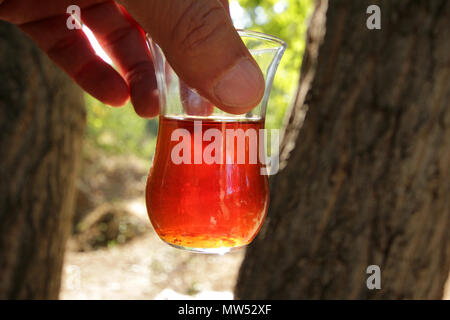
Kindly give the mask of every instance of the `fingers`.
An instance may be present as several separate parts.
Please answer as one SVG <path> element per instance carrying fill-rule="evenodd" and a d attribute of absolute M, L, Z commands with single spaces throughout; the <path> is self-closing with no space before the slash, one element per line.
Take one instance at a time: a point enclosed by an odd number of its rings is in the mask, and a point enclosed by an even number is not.
<path fill-rule="evenodd" d="M 84 33 L 80 29 L 69 30 L 66 26 L 67 15 L 60 15 L 54 17 L 21 25 L 20 28 L 32 38 L 42 50 L 46 52 L 51 59 L 64 70 L 86 91 L 96 98 L 105 103 L 114 106 L 119 106 L 124 104 L 128 100 L 129 94 L 128 85 L 118 73 L 109 65 L 96 55 Z"/>
<path fill-rule="evenodd" d="M 195 88 L 198 92 L 226 112 L 235 113 L 243 113 L 248 111 L 258 104 L 264 94 L 264 81 L 262 73 L 235 30 L 225 8 L 219 0 L 169 0 L 165 1 L 151 0 L 119 0 L 142 27 L 151 34 L 152 38 L 160 45 L 172 67 L 188 86 Z"/>
<path fill-rule="evenodd" d="M 197 93 L 191 89 L 180 79 L 180 94 L 181 102 L 185 111 L 188 115 L 201 116 L 207 116 L 211 115 L 214 111 L 214 105 L 209 101 L 203 98 Z M 223 5 L 229 15 L 229 9 L 228 0 L 221 0 L 222 5 Z"/>
<path fill-rule="evenodd" d="M 53 12 L 60 14 L 54 17 L 22 24 L 21 28 L 30 35 L 45 52 L 89 93 L 103 102 L 112 105 L 121 105 L 128 99 L 129 95 L 137 113 L 145 117 L 154 117 L 158 112 L 158 107 L 156 83 L 152 61 L 146 45 L 144 33 L 134 21 L 112 1 L 96 0 L 84 0 L 75 2 L 83 7 L 81 17 L 94 33 L 102 46 L 112 59 L 122 75 L 124 79 L 110 66 L 102 61 L 95 53 L 83 32 L 79 30 L 67 30 L 66 25 L 67 15 L 63 14 L 69 2 L 64 0 L 48 8 L 44 5 L 37 6 L 33 1 L 25 0 L 12 2 L 8 7 L 0 7 L 0 17 L 4 10 L 9 9 L 9 16 L 13 16 L 13 12 L 22 12 L 21 17 L 12 19 L 22 22 L 37 18 Z M 30 5 L 27 11 L 22 7 L 26 5 Z"/>
<path fill-rule="evenodd" d="M 155 117 L 158 113 L 158 95 L 156 81 L 153 64 L 151 58 L 145 39 L 145 34 L 133 19 L 121 9 L 118 5 L 111 1 L 84 9 L 82 19 L 93 32 L 101 45 L 111 58 L 130 87 L 130 94 L 132 103 L 137 113 L 143 117 Z"/>
<path fill-rule="evenodd" d="M 208 116 L 212 114 L 214 110 L 214 106 L 207 100 L 203 98 L 195 92 L 188 87 L 181 79 L 180 82 L 180 94 L 181 102 L 185 111 L 188 115 L 201 116 Z"/>
<path fill-rule="evenodd" d="M 0 19 L 10 22 L 17 25 L 28 23 L 60 15 L 66 12 L 67 7 L 74 4 L 80 6 L 81 8 L 106 1 L 108 0 L 60 0 L 56 1 L 50 0 L 43 0 L 39 1 L 33 0 L 6 0 L 0 7 Z"/>

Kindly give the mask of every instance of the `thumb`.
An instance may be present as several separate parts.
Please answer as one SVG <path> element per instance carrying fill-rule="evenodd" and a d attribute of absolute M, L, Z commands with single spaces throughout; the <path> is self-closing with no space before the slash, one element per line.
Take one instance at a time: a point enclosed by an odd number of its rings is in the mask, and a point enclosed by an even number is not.
<path fill-rule="evenodd" d="M 224 111 L 236 114 L 248 112 L 261 101 L 264 92 L 264 79 L 260 69 L 246 48 L 232 24 L 226 9 L 219 0 L 118 0 L 133 17 L 151 36 L 163 50 L 167 59 L 172 67 L 182 80 Z"/>

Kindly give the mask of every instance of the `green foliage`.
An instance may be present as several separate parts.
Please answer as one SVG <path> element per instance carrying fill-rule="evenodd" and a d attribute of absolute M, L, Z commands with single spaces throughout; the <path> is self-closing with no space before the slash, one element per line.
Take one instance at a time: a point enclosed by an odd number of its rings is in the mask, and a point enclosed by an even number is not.
<path fill-rule="evenodd" d="M 245 23 L 245 29 L 266 33 L 279 37 L 287 43 L 288 47 L 281 61 L 275 78 L 267 112 L 266 125 L 267 128 L 280 128 L 286 110 L 289 104 L 293 101 L 296 89 L 298 84 L 299 74 L 305 43 L 305 35 L 307 27 L 307 19 L 312 12 L 313 6 L 313 0 L 239 0 L 238 3 L 245 11 L 248 16 L 247 23 Z"/>
<path fill-rule="evenodd" d="M 148 120 L 138 117 L 134 111 L 130 103 L 120 108 L 114 108 L 106 106 L 97 100 L 86 94 L 87 116 L 87 130 L 86 137 L 97 146 L 108 152 L 116 154 L 126 153 L 149 159 L 153 154 L 156 142 L 157 119 Z"/>

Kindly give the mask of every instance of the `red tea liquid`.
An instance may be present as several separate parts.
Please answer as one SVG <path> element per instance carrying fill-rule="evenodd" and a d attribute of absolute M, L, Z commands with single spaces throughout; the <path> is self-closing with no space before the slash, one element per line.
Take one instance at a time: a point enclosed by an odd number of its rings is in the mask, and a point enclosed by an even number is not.
<path fill-rule="evenodd" d="M 226 129 L 253 129 L 258 133 L 264 126 L 263 120 L 248 121 L 224 120 L 196 120 L 196 129 L 201 128 L 200 140 L 194 133 L 194 119 L 182 119 L 161 117 L 160 121 L 156 152 L 147 183 L 146 200 L 149 217 L 158 235 L 167 243 L 180 247 L 202 251 L 210 249 L 240 247 L 250 243 L 259 230 L 266 215 L 269 193 L 267 176 L 260 173 L 263 165 L 258 161 L 250 163 L 249 144 L 256 142 L 245 138 L 245 161 L 242 165 L 237 162 L 238 149 L 244 145 L 236 142 L 233 145 L 226 143 Z M 201 164 L 195 164 L 195 153 L 203 152 L 215 140 L 214 136 L 208 141 L 203 141 L 203 134 L 209 129 L 216 129 L 222 136 L 220 153 L 222 162 L 209 164 L 205 163 L 205 157 L 201 157 Z M 172 141 L 171 136 L 175 129 L 184 129 L 186 139 L 183 143 L 190 148 L 190 163 L 174 164 L 172 150 L 183 140 Z M 234 163 L 226 164 L 226 157 L 232 148 L 234 151 Z M 259 134 L 257 134 L 257 149 L 259 153 Z M 184 151 L 176 154 L 185 155 Z"/>

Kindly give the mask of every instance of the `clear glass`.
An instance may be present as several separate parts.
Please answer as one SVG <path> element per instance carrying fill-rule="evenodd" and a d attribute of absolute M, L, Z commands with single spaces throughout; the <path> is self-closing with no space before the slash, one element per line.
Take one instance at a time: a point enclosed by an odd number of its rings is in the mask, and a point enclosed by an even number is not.
<path fill-rule="evenodd" d="M 156 232 L 163 241 L 177 248 L 206 253 L 226 253 L 232 249 L 248 245 L 255 237 L 262 225 L 268 208 L 269 192 L 267 175 L 263 174 L 265 167 L 265 161 L 255 161 L 251 154 L 259 154 L 265 143 L 263 135 L 259 134 L 264 128 L 264 121 L 273 80 L 280 60 L 286 48 L 286 43 L 275 37 L 257 32 L 238 30 L 239 35 L 263 73 L 265 81 L 265 91 L 261 102 L 248 113 L 239 115 L 226 113 L 215 106 L 181 81 L 167 62 L 162 51 L 157 44 L 148 37 L 148 41 L 154 62 L 159 93 L 160 112 L 157 144 L 153 164 L 148 177 L 146 192 L 146 201 L 149 217 Z M 227 133 L 244 133 L 242 140 Z M 243 158 L 238 159 L 242 150 Z"/>

